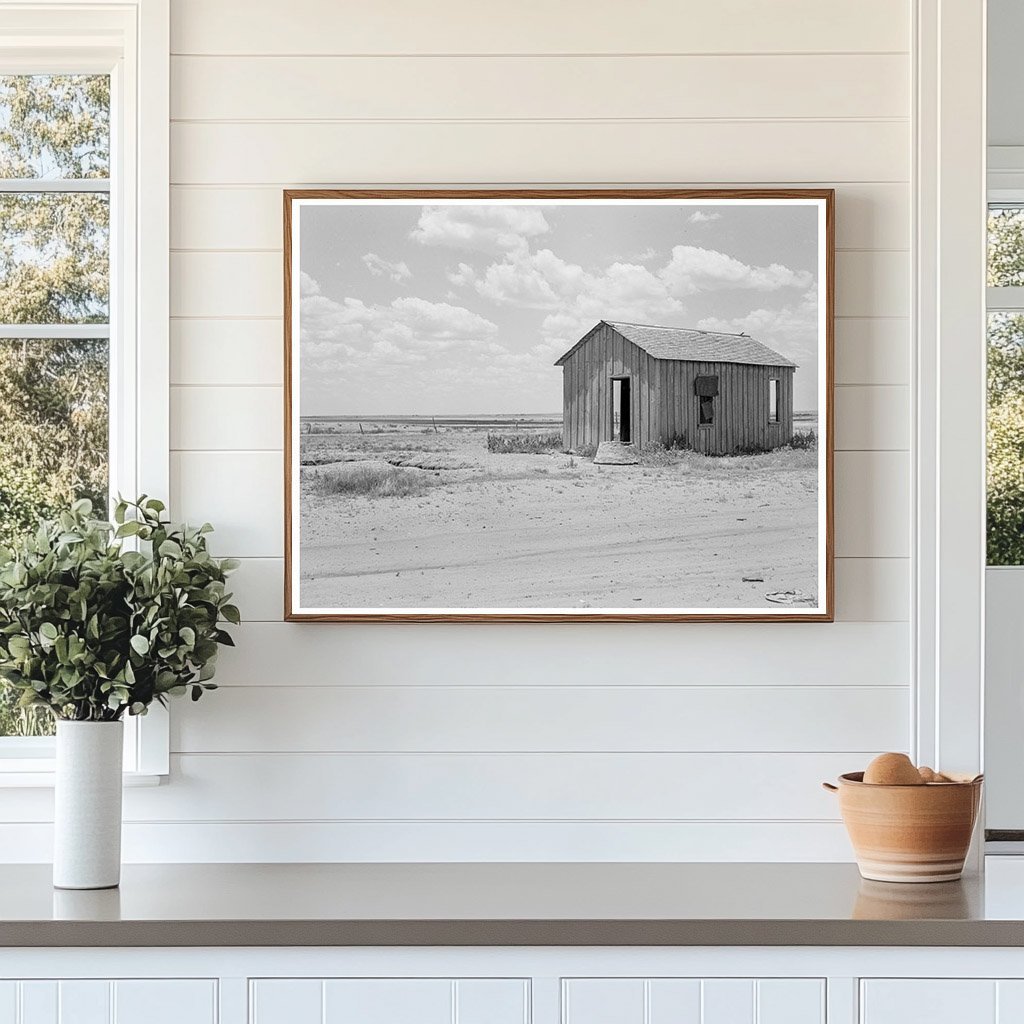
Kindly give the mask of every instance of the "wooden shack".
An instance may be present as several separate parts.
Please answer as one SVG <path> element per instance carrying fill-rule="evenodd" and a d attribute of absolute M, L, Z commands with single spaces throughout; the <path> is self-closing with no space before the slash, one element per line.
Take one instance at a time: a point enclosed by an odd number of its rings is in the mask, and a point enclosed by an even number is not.
<path fill-rule="evenodd" d="M 793 435 L 793 378 L 796 364 L 745 334 L 733 334 L 601 320 L 554 364 L 563 368 L 563 442 L 567 450 L 594 449 L 603 441 L 615 440 L 642 448 L 655 444 L 687 447 L 705 454 L 721 455 L 770 450 L 789 443 Z"/>

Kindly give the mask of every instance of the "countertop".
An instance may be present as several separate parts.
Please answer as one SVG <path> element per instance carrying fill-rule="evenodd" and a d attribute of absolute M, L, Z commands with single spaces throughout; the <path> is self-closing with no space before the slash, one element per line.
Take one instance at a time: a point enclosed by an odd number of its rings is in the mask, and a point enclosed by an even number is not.
<path fill-rule="evenodd" d="M 0 868 L 0 946 L 378 946 L 611 945 L 748 946 L 805 945 L 1024 946 L 1024 862 L 1005 860 L 996 871 L 950 883 L 902 885 L 862 881 L 854 864 L 764 864 L 556 863 L 128 865 L 120 889 L 94 892 L 53 891 L 49 865 L 17 865 Z"/>

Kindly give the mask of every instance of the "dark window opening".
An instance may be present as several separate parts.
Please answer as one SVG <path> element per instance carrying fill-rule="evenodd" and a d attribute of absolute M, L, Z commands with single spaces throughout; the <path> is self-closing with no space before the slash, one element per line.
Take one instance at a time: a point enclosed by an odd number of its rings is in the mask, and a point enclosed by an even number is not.
<path fill-rule="evenodd" d="M 769 379 L 769 423 L 780 423 L 779 410 L 779 381 L 776 379 Z"/>
<path fill-rule="evenodd" d="M 699 396 L 699 426 L 708 426 L 713 425 L 714 419 L 714 396 Z"/>
<path fill-rule="evenodd" d="M 714 422 L 714 401 L 719 393 L 719 380 L 717 376 L 696 376 L 694 383 L 694 390 L 698 400 L 699 426 L 711 426 Z"/>
<path fill-rule="evenodd" d="M 631 443 L 631 433 L 630 429 L 631 419 L 630 378 L 612 378 L 612 385 L 612 439 L 625 444 Z"/>

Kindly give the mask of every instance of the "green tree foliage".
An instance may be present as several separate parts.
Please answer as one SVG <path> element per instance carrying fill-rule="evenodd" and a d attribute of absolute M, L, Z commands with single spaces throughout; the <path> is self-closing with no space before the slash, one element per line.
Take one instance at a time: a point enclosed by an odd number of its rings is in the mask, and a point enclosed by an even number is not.
<path fill-rule="evenodd" d="M 987 560 L 992 565 L 1024 565 L 1024 314 L 992 313 L 988 321 Z M 992 210 L 988 226 L 988 285 L 996 287 L 1024 285 L 1024 211 L 1014 208 Z"/>
<path fill-rule="evenodd" d="M 79 498 L 88 498 L 100 513 L 106 508 L 108 452 L 108 348 L 105 340 L 1 339 L 0 344 L 0 545 L 5 545 Z M 75 324 L 107 322 L 109 306 L 109 202 L 105 193 L 19 193 L 0 194 L 0 324 Z M 110 175 L 109 77 L 105 76 L 0 76 L 0 177 L 21 179 L 102 178 Z M 10 694 L 0 685 L 0 735 L 37 734 L 49 718 L 12 710 Z"/>

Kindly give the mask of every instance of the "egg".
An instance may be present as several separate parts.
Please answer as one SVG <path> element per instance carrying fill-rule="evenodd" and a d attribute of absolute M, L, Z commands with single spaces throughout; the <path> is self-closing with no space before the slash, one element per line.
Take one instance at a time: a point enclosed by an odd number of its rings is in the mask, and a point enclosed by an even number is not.
<path fill-rule="evenodd" d="M 886 753 L 878 756 L 870 763 L 864 773 L 863 779 L 864 783 L 879 785 L 924 785 L 925 781 L 917 769 L 906 755 L 901 753 Z"/>

